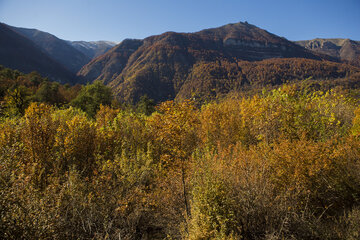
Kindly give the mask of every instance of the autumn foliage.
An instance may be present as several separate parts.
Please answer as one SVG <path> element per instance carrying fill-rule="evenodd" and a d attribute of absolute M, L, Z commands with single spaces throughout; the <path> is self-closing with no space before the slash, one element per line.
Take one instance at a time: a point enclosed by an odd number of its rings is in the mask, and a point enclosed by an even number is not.
<path fill-rule="evenodd" d="M 305 88 L 301 89 L 296 85 L 285 85 L 280 88 L 244 97 L 232 95 L 222 100 L 210 102 L 201 106 L 193 101 L 169 101 L 159 104 L 151 115 L 127 108 L 115 108 L 103 105 L 97 106 L 97 113 L 87 114 L 75 106 L 62 108 L 44 103 L 29 103 L 23 114 L 10 117 L 4 115 L 0 123 L 0 235 L 7 239 L 358 239 L 360 226 L 360 114 L 358 100 L 346 91 L 339 89 L 324 91 Z"/>

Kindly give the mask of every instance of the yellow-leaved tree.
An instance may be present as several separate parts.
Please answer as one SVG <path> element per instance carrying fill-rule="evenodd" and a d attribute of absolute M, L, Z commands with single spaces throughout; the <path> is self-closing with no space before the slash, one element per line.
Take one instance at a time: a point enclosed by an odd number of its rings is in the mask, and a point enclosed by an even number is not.
<path fill-rule="evenodd" d="M 158 113 L 152 115 L 148 122 L 155 140 L 155 145 L 159 155 L 161 163 L 164 167 L 170 170 L 173 170 L 173 174 L 180 171 L 181 179 L 182 195 L 187 217 L 190 217 L 190 207 L 188 201 L 188 195 L 186 183 L 186 173 L 191 155 L 197 147 L 198 141 L 197 130 L 199 126 L 198 112 L 194 106 L 194 103 L 190 101 L 185 101 L 178 103 L 171 101 L 166 101 L 159 105 L 157 108 Z"/>
<path fill-rule="evenodd" d="M 43 104 L 32 103 L 25 111 L 25 126 L 23 134 L 23 139 L 25 146 L 26 151 L 29 157 L 29 167 L 32 166 L 35 183 L 41 187 L 44 187 L 46 183 L 46 179 L 49 174 L 51 174 L 54 168 L 54 161 L 53 149 L 55 141 L 55 137 L 56 127 L 52 119 L 51 115 L 53 111 L 53 107 Z"/>

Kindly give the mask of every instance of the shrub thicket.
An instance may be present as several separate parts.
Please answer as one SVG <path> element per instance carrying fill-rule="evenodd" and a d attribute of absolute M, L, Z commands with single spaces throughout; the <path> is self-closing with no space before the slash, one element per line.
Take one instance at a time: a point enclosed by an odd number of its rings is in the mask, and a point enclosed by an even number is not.
<path fill-rule="evenodd" d="M 168 101 L 157 106 L 155 112 L 117 109 L 101 105 L 83 109 L 80 100 L 74 100 L 73 106 L 81 108 L 88 113 L 73 107 L 62 109 L 43 103 L 29 103 L 23 116 L 3 117 L 0 123 L 0 235 L 6 239 L 283 239 L 357 239 L 360 234 L 360 143 L 359 132 L 360 112 L 357 102 L 341 90 L 331 90 L 326 92 L 298 90 L 292 85 L 285 85 L 281 88 L 242 98 L 229 98 L 204 105 L 199 109 L 191 101 L 177 102 Z M 79 98 L 84 99 L 91 88 L 86 87 Z M 38 93 L 46 92 L 49 86 L 44 85 Z"/>

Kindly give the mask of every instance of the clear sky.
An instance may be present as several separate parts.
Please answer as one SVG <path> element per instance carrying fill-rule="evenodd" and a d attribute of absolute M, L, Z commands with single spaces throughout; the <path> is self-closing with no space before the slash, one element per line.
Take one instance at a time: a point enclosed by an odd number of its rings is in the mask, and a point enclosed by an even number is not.
<path fill-rule="evenodd" d="M 0 22 L 19 27 L 34 28 L 51 33 L 63 39 L 70 40 L 107 40 L 119 42 L 126 38 L 143 38 L 168 31 L 183 32 L 193 32 L 208 28 L 217 27 L 225 24 L 246 21 L 277 35 L 284 37 L 290 40 L 299 40 L 312 39 L 317 37 L 324 38 L 349 38 L 360 41 L 360 0 L 0 0 Z"/>

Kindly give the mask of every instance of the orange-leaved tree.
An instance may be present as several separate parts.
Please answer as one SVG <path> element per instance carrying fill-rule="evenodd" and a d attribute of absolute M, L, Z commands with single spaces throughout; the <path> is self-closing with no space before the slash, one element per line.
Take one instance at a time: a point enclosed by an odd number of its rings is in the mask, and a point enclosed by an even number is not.
<path fill-rule="evenodd" d="M 158 113 L 152 115 L 148 122 L 151 128 L 155 140 L 161 162 L 161 163 L 165 168 L 178 169 L 181 171 L 181 181 L 183 197 L 187 216 L 190 216 L 190 209 L 187 198 L 186 179 L 186 169 L 189 158 L 196 148 L 198 143 L 197 130 L 199 125 L 198 112 L 194 106 L 194 103 L 190 101 L 185 101 L 178 103 L 171 101 L 166 101 L 159 105 L 157 108 Z"/>

